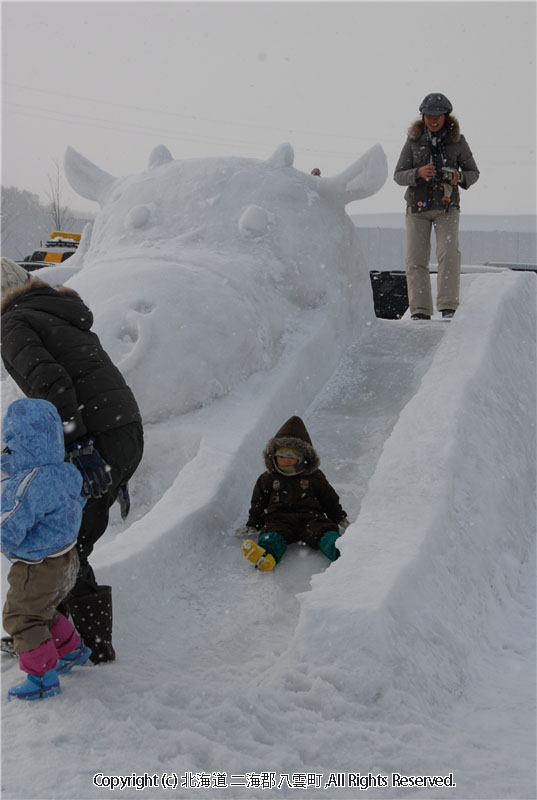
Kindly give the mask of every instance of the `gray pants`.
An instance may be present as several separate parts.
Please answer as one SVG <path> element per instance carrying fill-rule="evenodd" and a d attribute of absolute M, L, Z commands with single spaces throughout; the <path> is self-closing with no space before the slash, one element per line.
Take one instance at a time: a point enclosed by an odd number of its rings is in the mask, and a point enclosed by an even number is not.
<path fill-rule="evenodd" d="M 431 249 L 431 230 L 434 225 L 437 245 L 436 251 L 438 262 L 437 307 L 439 311 L 447 309 L 457 310 L 459 303 L 461 254 L 459 248 L 459 209 L 451 208 L 447 214 L 444 210 L 431 210 L 412 213 L 408 208 L 406 215 L 406 274 L 410 314 L 420 313 L 432 316 L 433 310 L 429 264 Z"/>

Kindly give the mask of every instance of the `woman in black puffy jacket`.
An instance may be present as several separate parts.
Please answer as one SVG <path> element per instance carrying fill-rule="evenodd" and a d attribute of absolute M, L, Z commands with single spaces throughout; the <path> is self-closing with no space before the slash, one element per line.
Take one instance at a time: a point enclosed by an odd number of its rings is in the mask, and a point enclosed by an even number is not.
<path fill-rule="evenodd" d="M 133 393 L 91 329 L 93 322 L 92 312 L 75 291 L 66 287 L 53 288 L 41 280 L 30 276 L 18 265 L 2 257 L 2 360 L 7 371 L 26 396 L 48 400 L 56 407 L 62 420 L 67 457 L 80 469 L 84 479 L 84 493 L 87 498 L 77 542 L 80 564 L 76 583 L 67 602 L 67 608 L 85 642 L 92 650 L 92 660 L 96 663 L 115 659 L 115 655 L 111 640 L 112 618 L 111 587 L 98 584 L 88 559 L 96 542 L 107 529 L 110 507 L 116 499 L 120 500 L 123 515 L 128 511 L 127 483 L 139 464 L 143 453 L 143 430 L 140 412 Z"/>

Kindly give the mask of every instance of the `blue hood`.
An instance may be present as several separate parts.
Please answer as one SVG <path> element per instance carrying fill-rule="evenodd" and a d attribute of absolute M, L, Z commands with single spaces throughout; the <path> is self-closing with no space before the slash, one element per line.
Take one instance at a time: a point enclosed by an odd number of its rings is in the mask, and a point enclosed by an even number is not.
<path fill-rule="evenodd" d="M 46 400 L 23 398 L 12 403 L 7 410 L 3 426 L 3 438 L 11 453 L 1 455 L 2 475 L 2 500 L 0 534 L 0 549 L 12 561 L 18 559 L 33 563 L 74 546 L 79 529 L 85 500 L 81 495 L 82 476 L 74 465 L 64 462 L 64 438 L 60 417 L 55 407 Z"/>
<path fill-rule="evenodd" d="M 46 400 L 23 398 L 13 402 L 7 410 L 3 425 L 3 438 L 11 453 L 11 462 L 16 472 L 48 464 L 56 464 L 64 461 L 65 450 L 63 429 L 60 417 L 54 405 Z"/>

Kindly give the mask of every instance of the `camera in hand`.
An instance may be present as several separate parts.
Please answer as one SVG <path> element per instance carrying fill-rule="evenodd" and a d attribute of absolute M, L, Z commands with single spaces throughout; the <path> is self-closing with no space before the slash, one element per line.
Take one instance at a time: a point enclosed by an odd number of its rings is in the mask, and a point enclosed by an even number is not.
<path fill-rule="evenodd" d="M 441 181 L 449 183 L 454 186 L 458 183 L 459 179 L 459 171 L 456 169 L 448 167 L 442 167 L 442 174 Z"/>

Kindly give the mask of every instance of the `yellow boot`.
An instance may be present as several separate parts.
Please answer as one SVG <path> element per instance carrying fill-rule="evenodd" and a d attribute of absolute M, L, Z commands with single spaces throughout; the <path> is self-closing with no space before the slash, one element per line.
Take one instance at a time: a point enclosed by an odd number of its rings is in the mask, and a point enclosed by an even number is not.
<path fill-rule="evenodd" d="M 254 542 L 253 540 L 247 539 L 242 544 L 241 549 L 244 556 L 252 563 L 258 568 L 264 571 L 268 571 L 274 568 L 276 562 L 273 556 L 262 547 Z"/>

